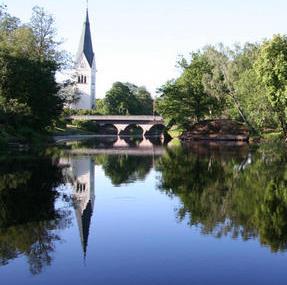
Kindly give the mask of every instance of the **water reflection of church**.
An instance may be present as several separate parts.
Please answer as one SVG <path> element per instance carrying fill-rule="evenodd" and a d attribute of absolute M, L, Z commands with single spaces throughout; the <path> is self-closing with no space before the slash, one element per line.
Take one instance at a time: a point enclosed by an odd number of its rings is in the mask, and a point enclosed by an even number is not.
<path fill-rule="evenodd" d="M 67 181 L 72 187 L 72 191 L 71 195 L 72 199 L 84 254 L 85 257 L 87 253 L 90 226 L 94 208 L 95 196 L 95 164 L 100 164 L 106 176 L 110 177 L 112 185 L 118 186 L 124 183 L 132 183 L 137 180 L 143 180 L 155 163 L 155 160 L 163 154 L 164 150 L 162 146 L 156 146 L 147 140 L 142 140 L 140 145 L 132 146 L 128 145 L 124 140 L 118 139 L 113 147 L 105 148 L 102 145 L 98 146 L 96 141 L 92 139 L 92 147 L 86 148 L 84 144 L 82 149 L 73 148 L 67 152 L 68 156 L 60 159 L 60 164 L 63 168 L 64 175 Z"/>
<path fill-rule="evenodd" d="M 86 256 L 88 243 L 89 233 L 90 228 L 91 220 L 93 213 L 95 197 L 94 184 L 95 171 L 94 166 L 94 161 L 89 157 L 71 157 L 68 162 L 68 167 L 66 170 L 66 176 L 69 182 L 72 186 L 72 198 L 79 230 L 82 245 L 84 256 Z"/>

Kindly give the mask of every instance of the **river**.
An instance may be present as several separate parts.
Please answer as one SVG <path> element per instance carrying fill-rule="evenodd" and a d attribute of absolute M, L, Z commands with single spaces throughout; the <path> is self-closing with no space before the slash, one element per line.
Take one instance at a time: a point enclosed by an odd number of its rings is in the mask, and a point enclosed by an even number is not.
<path fill-rule="evenodd" d="M 63 141 L 59 144 L 42 149 L 20 152 L 14 151 L 0 152 L 0 284 L 137 284 L 286 284 L 287 274 L 287 150 L 285 145 L 275 144 L 249 145 L 196 144 L 184 145 L 174 143 L 164 146 L 158 141 L 102 141 L 94 139 L 87 141 L 69 142 Z"/>

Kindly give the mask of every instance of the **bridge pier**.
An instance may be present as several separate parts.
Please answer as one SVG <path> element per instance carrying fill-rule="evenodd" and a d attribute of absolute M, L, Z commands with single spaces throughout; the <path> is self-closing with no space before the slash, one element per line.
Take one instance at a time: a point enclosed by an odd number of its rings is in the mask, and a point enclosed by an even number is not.
<path fill-rule="evenodd" d="M 113 124 L 117 130 L 117 134 L 120 135 L 120 133 L 125 131 L 125 129 L 129 126 L 126 124 Z"/>
<path fill-rule="evenodd" d="M 143 130 L 143 137 L 147 136 L 146 135 L 150 130 L 153 126 L 154 125 L 139 125 Z"/>
<path fill-rule="evenodd" d="M 142 135 L 144 138 L 146 134 L 152 127 L 152 125 L 136 124 L 113 124 L 117 130 L 118 131 L 118 135 L 120 135 L 120 133 L 126 131 L 128 127 L 131 127 L 129 126 L 134 125 L 140 127 L 142 130 L 143 131 Z"/>

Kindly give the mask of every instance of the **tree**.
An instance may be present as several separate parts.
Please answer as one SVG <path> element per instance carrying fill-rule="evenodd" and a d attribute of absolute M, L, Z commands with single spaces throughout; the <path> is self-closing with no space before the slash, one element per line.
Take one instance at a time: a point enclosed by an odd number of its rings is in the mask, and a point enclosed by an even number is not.
<path fill-rule="evenodd" d="M 80 99 L 80 93 L 77 87 L 76 82 L 73 77 L 72 79 L 68 79 L 61 83 L 59 87 L 58 96 L 65 102 L 65 106 L 68 107 L 72 105 L 72 104 L 76 104 Z"/>
<path fill-rule="evenodd" d="M 211 119 L 215 117 L 227 118 L 242 121 L 246 124 L 253 133 L 258 133 L 266 128 L 277 128 L 278 121 L 274 113 L 274 108 L 269 104 L 267 93 L 267 88 L 262 81 L 257 75 L 254 65 L 257 60 L 260 48 L 259 44 L 247 43 L 243 46 L 236 45 L 232 48 L 228 48 L 221 45 L 216 47 L 212 46 L 208 46 L 196 53 L 192 53 L 190 62 L 184 58 L 179 62 L 182 72 L 178 79 L 167 82 L 160 90 L 161 96 L 157 103 L 157 109 L 165 118 L 170 120 L 170 125 L 175 123 L 186 129 L 194 122 L 205 119 Z"/>
<path fill-rule="evenodd" d="M 286 120 L 287 110 L 287 36 L 276 35 L 270 40 L 264 42 L 260 49 L 259 55 L 255 65 L 256 70 L 259 77 L 263 82 L 267 89 L 268 99 L 273 109 L 276 113 L 280 122 L 283 134 L 287 139 L 287 124 Z"/>
<path fill-rule="evenodd" d="M 118 115 L 151 115 L 153 110 L 153 101 L 150 94 L 145 87 L 139 87 L 133 84 L 129 83 L 115 82 L 111 89 L 107 93 L 104 102 L 105 107 L 103 108 L 107 114 Z"/>
<path fill-rule="evenodd" d="M 182 104 L 184 96 L 185 96 L 177 84 L 175 80 L 169 81 L 158 90 L 161 94 L 160 98 L 157 99 L 156 106 L 156 110 L 166 119 L 170 121 L 168 125 L 171 126 L 174 124 L 178 124 L 179 126 L 188 127 L 189 123 L 190 112 L 188 108 Z"/>
<path fill-rule="evenodd" d="M 199 52 L 197 53 L 192 53 L 191 58 L 191 62 L 187 64 L 187 60 L 183 58 L 179 63 L 179 65 L 183 71 L 180 77 L 176 80 L 170 81 L 160 89 L 161 96 L 157 104 L 157 109 L 163 116 L 175 121 L 179 125 L 186 127 L 189 127 L 192 123 L 197 122 L 207 117 L 211 117 L 218 113 L 220 106 L 219 101 L 215 96 L 211 96 L 205 89 L 203 83 L 203 79 L 205 75 L 210 73 L 211 71 L 209 64 L 204 56 Z"/>
<path fill-rule="evenodd" d="M 1 18 L 2 18 L 1 22 L 0 29 L 6 33 L 8 33 L 16 30 L 20 25 L 20 20 L 18 18 L 10 16 L 11 15 L 4 13 L 6 14 L 3 14 Z"/>
<path fill-rule="evenodd" d="M 5 99 L 6 105 L 12 100 L 17 100 L 20 104 L 24 104 L 31 109 L 31 115 L 32 127 L 39 130 L 51 125 L 53 121 L 59 117 L 63 108 L 63 101 L 57 94 L 58 90 L 58 86 L 55 80 L 55 73 L 57 69 L 56 63 L 49 61 L 35 60 L 31 60 L 27 58 L 16 57 L 1 53 L 0 54 L 0 96 Z"/>
<path fill-rule="evenodd" d="M 57 33 L 55 25 L 55 21 L 54 17 L 50 14 L 46 12 L 44 8 L 37 6 L 35 6 L 32 11 L 32 15 L 29 26 L 30 26 L 32 30 L 36 40 L 36 51 L 39 57 L 48 60 L 52 60 L 56 62 L 60 65 L 64 63 L 64 56 L 63 52 L 59 51 L 58 47 L 62 43 L 56 40 Z"/>
<path fill-rule="evenodd" d="M 105 100 L 103 99 L 96 99 L 96 112 L 100 114 L 108 114 L 107 109 L 106 111 L 106 107 Z"/>
<path fill-rule="evenodd" d="M 150 93 L 147 91 L 146 87 L 142 86 L 139 87 L 133 84 L 129 83 L 125 83 L 125 85 L 127 85 L 134 96 L 135 97 L 134 112 L 135 114 L 140 115 L 149 115 L 153 114 L 153 100 Z"/>
<path fill-rule="evenodd" d="M 107 110 L 107 113 L 113 115 L 127 115 L 132 113 L 133 111 L 134 98 L 132 93 L 129 88 L 129 87 L 120 82 L 115 82 L 117 83 L 114 83 L 111 89 L 107 93 L 105 98 L 105 102 Z"/>
<path fill-rule="evenodd" d="M 55 39 L 55 35 L 54 19 L 41 8 L 35 7 L 33 11 L 33 15 L 30 24 L 26 25 L 21 24 L 19 20 L 9 15 L 5 10 L 1 9 L 0 27 L 0 112 L 6 125 L 15 127 L 13 129 L 26 128 L 33 128 L 41 131 L 52 125 L 54 121 L 58 119 L 63 109 L 64 102 L 66 99 L 62 94 L 58 94 L 59 87 L 55 79 L 55 75 L 64 62 L 63 54 L 59 49 L 59 44 Z M 8 119 L 12 116 L 12 120 Z M 21 124 L 18 123 L 20 119 Z"/>
<path fill-rule="evenodd" d="M 251 68 L 241 73 L 240 78 L 235 84 L 235 92 L 241 107 L 243 109 L 246 116 L 249 122 L 253 128 L 260 132 L 267 128 L 271 128 L 276 129 L 278 126 L 278 121 L 273 111 L 272 107 L 268 101 L 267 92 L 266 88 L 262 82 L 258 77 L 254 68 Z M 238 112 L 235 108 L 230 108 L 229 114 L 230 114 L 232 118 L 239 119 Z M 232 113 L 234 109 L 234 115 Z"/>
<path fill-rule="evenodd" d="M 250 121 L 248 114 L 241 101 L 241 97 L 236 90 L 236 84 L 240 79 L 243 73 L 253 68 L 253 64 L 256 58 L 258 48 L 257 45 L 248 43 L 242 48 L 237 45 L 233 49 L 227 48 L 220 44 L 218 49 L 217 47 L 209 46 L 204 49 L 204 54 L 211 68 L 211 72 L 205 75 L 203 82 L 206 90 L 219 99 L 222 104 L 223 114 L 229 117 L 238 118 L 247 124 L 252 131 L 256 130 Z M 245 94 L 248 96 L 253 96 L 250 94 Z"/>

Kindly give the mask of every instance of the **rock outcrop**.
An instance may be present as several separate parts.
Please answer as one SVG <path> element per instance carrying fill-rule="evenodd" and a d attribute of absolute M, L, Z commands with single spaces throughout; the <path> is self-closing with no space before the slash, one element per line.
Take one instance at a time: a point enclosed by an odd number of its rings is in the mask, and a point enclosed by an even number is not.
<path fill-rule="evenodd" d="M 187 131 L 182 134 L 181 140 L 186 141 L 242 141 L 246 142 L 249 141 L 249 131 L 247 127 L 242 123 L 236 121 L 224 119 L 217 120 L 206 120 L 198 123 L 194 125 Z"/>

